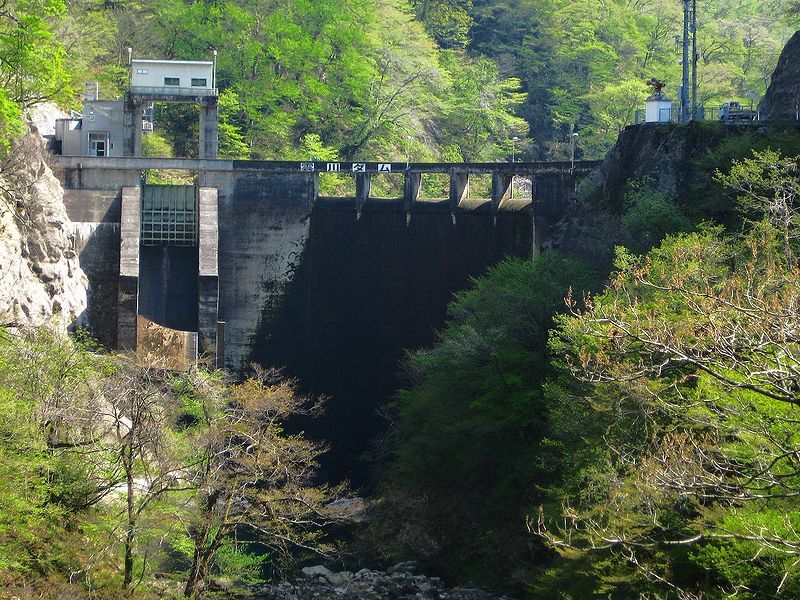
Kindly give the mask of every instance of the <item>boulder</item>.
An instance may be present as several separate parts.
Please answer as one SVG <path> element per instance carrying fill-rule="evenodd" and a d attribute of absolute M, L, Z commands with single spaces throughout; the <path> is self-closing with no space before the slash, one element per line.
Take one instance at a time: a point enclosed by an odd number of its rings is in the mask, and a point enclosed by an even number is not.
<path fill-rule="evenodd" d="M 768 120 L 797 120 L 797 112 L 800 105 L 800 31 L 797 31 L 790 39 L 784 48 L 771 78 L 771 82 L 764 97 L 759 105 L 760 118 Z"/>
<path fill-rule="evenodd" d="M 308 579 L 314 579 L 320 577 L 327 578 L 332 575 L 331 571 L 325 567 L 321 565 L 311 566 L 302 568 L 301 571 L 304 577 Z"/>

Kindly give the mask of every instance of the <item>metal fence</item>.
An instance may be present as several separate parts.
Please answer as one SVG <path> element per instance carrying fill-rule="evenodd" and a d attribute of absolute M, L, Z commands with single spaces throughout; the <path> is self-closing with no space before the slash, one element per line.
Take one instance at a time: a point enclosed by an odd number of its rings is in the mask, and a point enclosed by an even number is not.
<path fill-rule="evenodd" d="M 142 190 L 141 223 L 141 244 L 147 246 L 197 246 L 197 199 L 195 185 L 143 185 Z"/>
<path fill-rule="evenodd" d="M 723 105 L 712 105 L 708 106 L 702 105 L 697 107 L 694 113 L 690 110 L 689 120 L 704 121 L 721 121 L 720 115 Z M 680 107 L 675 107 L 671 109 L 660 109 L 658 123 L 682 123 Z M 757 108 L 747 109 L 743 109 L 748 112 L 752 111 L 752 118 L 746 118 L 727 120 L 725 122 L 740 123 L 744 123 L 761 120 L 761 115 Z M 635 124 L 646 123 L 646 112 L 643 108 L 635 111 Z M 795 112 L 795 119 L 800 120 L 800 109 Z"/>

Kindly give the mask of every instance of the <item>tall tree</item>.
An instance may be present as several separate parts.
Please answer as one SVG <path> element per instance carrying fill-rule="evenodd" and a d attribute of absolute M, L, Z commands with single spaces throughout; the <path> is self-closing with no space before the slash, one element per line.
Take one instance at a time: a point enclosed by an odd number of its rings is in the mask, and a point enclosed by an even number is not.
<path fill-rule="evenodd" d="M 798 289 L 796 219 L 793 208 L 797 189 L 796 162 L 767 153 L 740 163 L 719 179 L 747 200 L 746 210 L 760 219 L 741 240 L 711 230 L 671 239 L 643 258 L 620 252 L 617 272 L 606 292 L 590 300 L 587 310 L 562 318 L 552 346 L 563 355 L 573 375 L 592 386 L 589 393 L 608 451 L 606 467 L 584 475 L 584 483 L 594 494 L 576 494 L 566 500 L 560 534 L 554 535 L 545 515 L 538 530 L 556 547 L 618 557 L 619 564 L 633 565 L 655 591 L 692 594 L 746 589 L 755 597 L 798 593 L 800 582 L 797 559 L 799 514 L 795 505 L 800 475 L 795 458 L 799 440 L 796 424 L 800 371 L 797 330 Z"/>

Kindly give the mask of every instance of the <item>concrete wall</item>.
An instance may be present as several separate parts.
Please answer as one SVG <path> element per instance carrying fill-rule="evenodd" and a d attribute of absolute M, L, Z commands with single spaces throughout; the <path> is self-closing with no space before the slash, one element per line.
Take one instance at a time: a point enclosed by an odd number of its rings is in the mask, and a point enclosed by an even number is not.
<path fill-rule="evenodd" d="M 109 138 L 108 157 L 123 157 L 123 120 L 124 104 L 122 100 L 117 101 L 89 101 L 84 104 L 81 126 L 81 145 L 80 156 L 89 156 L 89 133 L 107 133 Z"/>
<path fill-rule="evenodd" d="M 64 200 L 70 220 L 70 234 L 82 268 L 87 275 L 89 283 L 87 311 L 85 315 L 85 323 L 101 343 L 108 348 L 115 348 L 117 341 L 117 302 L 119 279 L 119 254 L 120 216 L 121 194 L 116 190 L 85 190 L 65 189 Z"/>
<path fill-rule="evenodd" d="M 60 144 L 60 154 L 68 156 L 81 156 L 81 132 L 80 127 L 81 121 L 78 119 L 57 119 L 55 125 L 55 138 Z"/>
<path fill-rule="evenodd" d="M 567 208 L 577 181 L 595 165 L 579 163 L 573 172 L 567 163 L 540 165 L 411 165 L 404 199 L 371 199 L 362 174 L 358 198 L 323 198 L 316 196 L 318 164 L 313 171 L 301 170 L 300 164 L 202 160 L 84 159 L 57 157 L 53 166 L 65 185 L 71 219 L 78 221 L 80 259 L 98 293 L 90 317 L 117 324 L 119 347 L 129 346 L 138 313 L 161 326 L 198 330 L 198 354 L 213 355 L 224 337 L 224 366 L 236 372 L 245 371 L 253 360 L 267 366 L 285 366 L 288 374 L 299 378 L 306 392 L 330 396 L 326 419 L 301 425 L 309 432 L 333 442 L 337 450 L 325 463 L 333 478 L 357 477 L 355 457 L 364 452 L 371 437 L 382 426 L 373 409 L 398 387 L 398 366 L 404 349 L 429 345 L 444 321 L 451 295 L 505 256 L 528 257 L 535 255 Z M 138 248 L 137 188 L 143 170 L 154 166 L 197 171 L 201 187 L 198 193 L 200 247 L 188 249 Z M 419 172 L 453 172 L 449 199 L 416 202 Z M 496 183 L 492 199 L 467 199 L 466 172 L 494 172 Z M 508 198 L 510 178 L 514 172 L 535 175 L 533 202 Z"/>
<path fill-rule="evenodd" d="M 454 218 L 446 204 L 430 203 L 411 213 L 410 221 L 406 212 L 375 202 L 367 202 L 359 218 L 352 203 L 320 203 L 312 210 L 306 245 L 294 260 L 293 277 L 284 285 L 278 303 L 264 305 L 251 360 L 266 365 L 285 365 L 287 374 L 298 378 L 305 392 L 329 397 L 324 419 L 299 423 L 300 428 L 331 443 L 333 449 L 324 462 L 330 477 L 363 481 L 357 458 L 369 450 L 370 441 L 385 425 L 375 411 L 401 384 L 399 373 L 404 350 L 430 345 L 443 322 L 453 293 L 468 286 L 471 276 L 477 276 L 506 256 L 529 257 L 532 246 L 532 226 L 530 210 L 502 211 L 493 216 L 487 203 L 473 210 L 458 211 Z"/>
<path fill-rule="evenodd" d="M 213 63 L 204 61 L 168 61 L 133 59 L 131 69 L 131 87 L 165 87 L 164 77 L 176 77 L 180 79 L 179 88 L 191 88 L 191 78 L 206 79 L 206 85 L 197 89 L 212 89 Z M 142 73 L 138 71 L 147 71 Z"/>
<path fill-rule="evenodd" d="M 264 314 L 280 304 L 307 241 L 315 189 L 313 175 L 295 174 L 288 176 L 283 174 L 257 172 L 250 174 L 240 173 L 225 185 L 221 181 L 216 187 L 207 178 L 206 184 L 219 190 L 219 286 L 220 294 L 219 319 L 225 322 L 225 359 L 227 367 L 240 371 L 249 365 Z"/>

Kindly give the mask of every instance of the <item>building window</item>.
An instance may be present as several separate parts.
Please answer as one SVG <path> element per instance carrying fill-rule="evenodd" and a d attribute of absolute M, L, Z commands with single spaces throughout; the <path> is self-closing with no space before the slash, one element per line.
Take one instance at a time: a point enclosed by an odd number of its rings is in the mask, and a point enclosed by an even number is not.
<path fill-rule="evenodd" d="M 137 69 L 136 73 L 139 74 L 148 74 L 148 70 L 146 69 Z"/>
<path fill-rule="evenodd" d="M 164 80 L 164 85 L 167 86 L 179 86 L 180 84 L 180 79 L 176 77 L 165 77 Z"/>
<path fill-rule="evenodd" d="M 207 87 L 207 79 L 203 78 L 192 78 L 191 81 L 191 86 L 194 87 Z"/>

